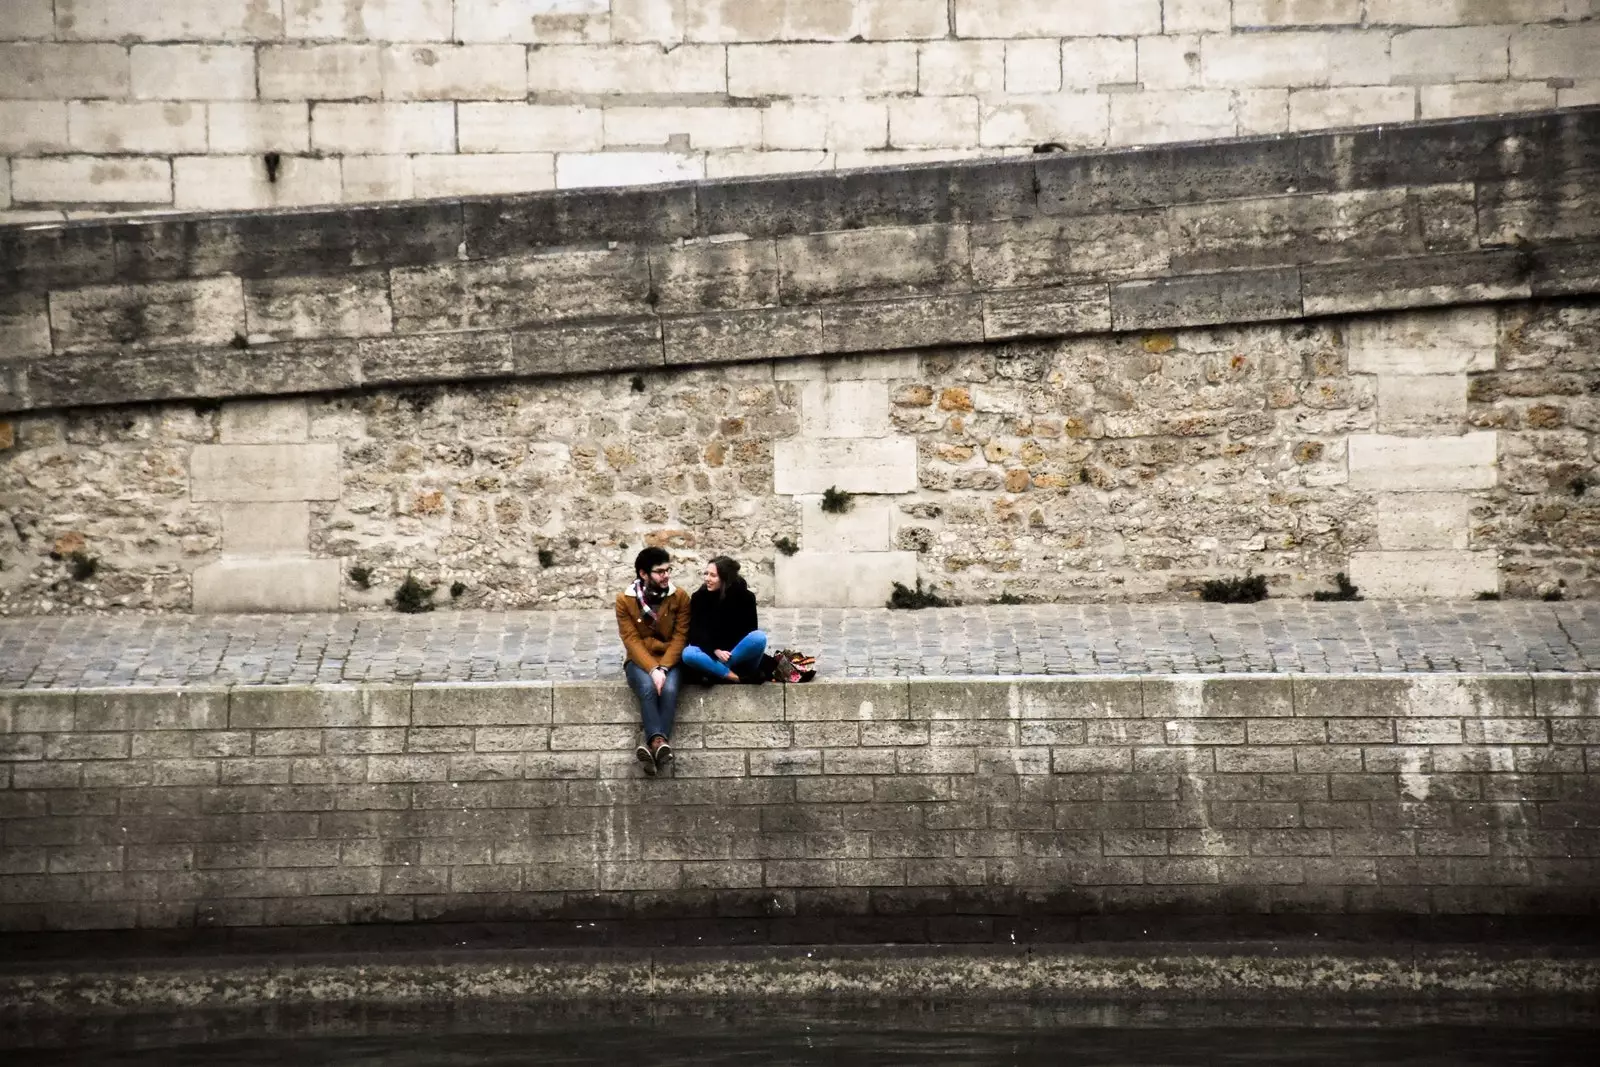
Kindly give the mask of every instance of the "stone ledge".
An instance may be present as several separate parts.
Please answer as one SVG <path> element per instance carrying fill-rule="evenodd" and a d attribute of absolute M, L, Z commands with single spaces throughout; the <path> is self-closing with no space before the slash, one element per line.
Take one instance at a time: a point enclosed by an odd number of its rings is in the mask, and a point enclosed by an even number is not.
<path fill-rule="evenodd" d="M 1018 160 L 386 206 L 0 228 L 0 294 L 50 294 L 50 305 L 17 303 L 17 331 L 48 339 L 48 317 L 78 306 L 65 345 L 102 351 L 33 353 L 0 368 L 0 411 L 345 390 L 380 385 L 568 374 L 978 343 L 1005 339 L 1272 320 L 1600 291 L 1592 175 L 1600 172 L 1600 107 L 1549 113 Z M 373 328 L 373 335 L 231 347 L 232 319 L 164 310 L 150 330 L 129 337 L 129 312 L 158 305 L 171 287 L 237 286 L 237 280 L 359 274 L 364 284 L 387 269 L 407 304 L 386 310 L 402 331 L 330 308 L 328 333 Z M 808 265 L 802 275 L 759 268 L 798 254 Z M 648 260 L 676 265 L 659 288 L 642 265 Z M 1485 195 L 1506 209 L 1484 220 L 1470 210 Z M 682 252 L 714 237 L 718 256 Z M 480 298 L 469 310 L 458 299 L 465 284 Z"/>

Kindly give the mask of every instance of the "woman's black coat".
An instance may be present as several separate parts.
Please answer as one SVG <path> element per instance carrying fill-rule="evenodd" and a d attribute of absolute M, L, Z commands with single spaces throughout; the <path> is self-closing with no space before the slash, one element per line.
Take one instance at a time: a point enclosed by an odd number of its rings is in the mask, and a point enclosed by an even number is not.
<path fill-rule="evenodd" d="M 746 636 L 759 628 L 755 595 L 747 589 L 714 592 L 702 588 L 692 595 L 690 601 L 690 624 L 688 644 L 701 648 L 704 652 L 730 651 Z"/>

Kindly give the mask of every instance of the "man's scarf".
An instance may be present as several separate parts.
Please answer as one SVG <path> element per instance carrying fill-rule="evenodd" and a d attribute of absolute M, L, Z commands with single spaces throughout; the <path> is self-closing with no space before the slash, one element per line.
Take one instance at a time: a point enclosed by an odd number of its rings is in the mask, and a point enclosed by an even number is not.
<path fill-rule="evenodd" d="M 657 610 L 662 602 L 676 591 L 675 587 L 669 582 L 665 590 L 659 590 L 646 580 L 636 579 L 627 592 L 637 600 L 644 615 L 654 624 L 657 617 Z"/>

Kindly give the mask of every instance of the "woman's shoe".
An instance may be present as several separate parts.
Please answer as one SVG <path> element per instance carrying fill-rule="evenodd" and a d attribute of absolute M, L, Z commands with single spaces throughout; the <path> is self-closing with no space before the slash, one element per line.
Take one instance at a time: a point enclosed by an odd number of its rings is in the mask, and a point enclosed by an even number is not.
<path fill-rule="evenodd" d="M 641 765 L 646 776 L 655 776 L 658 771 L 656 758 L 648 746 L 641 744 L 636 750 L 636 756 Z"/>

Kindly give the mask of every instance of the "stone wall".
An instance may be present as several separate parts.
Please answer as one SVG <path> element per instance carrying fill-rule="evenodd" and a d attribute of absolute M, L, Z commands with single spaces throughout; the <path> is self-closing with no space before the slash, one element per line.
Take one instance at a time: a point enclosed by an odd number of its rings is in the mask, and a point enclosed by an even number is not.
<path fill-rule="evenodd" d="M 465 195 L 840 168 L 1028 152 L 1045 144 L 1087 149 L 1600 103 L 1600 29 L 1593 0 L 466 0 L 166 0 L 151 6 L 116 0 L 0 0 L 0 222 L 147 210 L 245 208 Z"/>
<path fill-rule="evenodd" d="M 1600 686 L 1582 677 L 1446 676 L 842 682 L 697 691 L 683 702 L 675 777 L 645 781 L 633 763 L 637 711 L 620 684 L 0 692 L 0 930 L 549 919 L 560 943 L 613 943 L 628 919 L 648 919 L 646 937 L 677 941 L 1051 941 L 1260 925 L 1337 933 L 1372 917 L 1409 920 L 1411 934 L 1456 916 L 1593 916 L 1600 905 L 1600 797 L 1595 788 Z"/>
<path fill-rule="evenodd" d="M 23 416 L 8 424 L 0 482 L 10 522 L 0 527 L 0 612 L 32 614 L 123 607 L 168 610 L 330 610 L 381 607 L 405 575 L 468 588 L 458 603 L 483 607 L 602 606 L 628 576 L 631 557 L 645 543 L 668 545 L 687 569 L 720 552 L 743 559 L 762 598 L 782 604 L 881 605 L 892 581 L 922 581 L 959 600 L 1153 599 L 1184 595 L 1206 577 L 1264 573 L 1277 595 L 1306 595 L 1346 571 L 1368 596 L 1595 595 L 1600 589 L 1600 362 L 1600 303 L 1567 301 L 967 347 L 851 359 L 756 362 L 712 369 L 590 375 L 490 385 L 431 386 L 295 399 L 101 408 Z M 844 515 L 823 513 L 820 495 L 833 486 L 857 494 Z M 71 580 L 74 550 L 100 561 L 92 579 Z M 357 565 L 372 569 L 370 592 L 345 577 Z"/>

